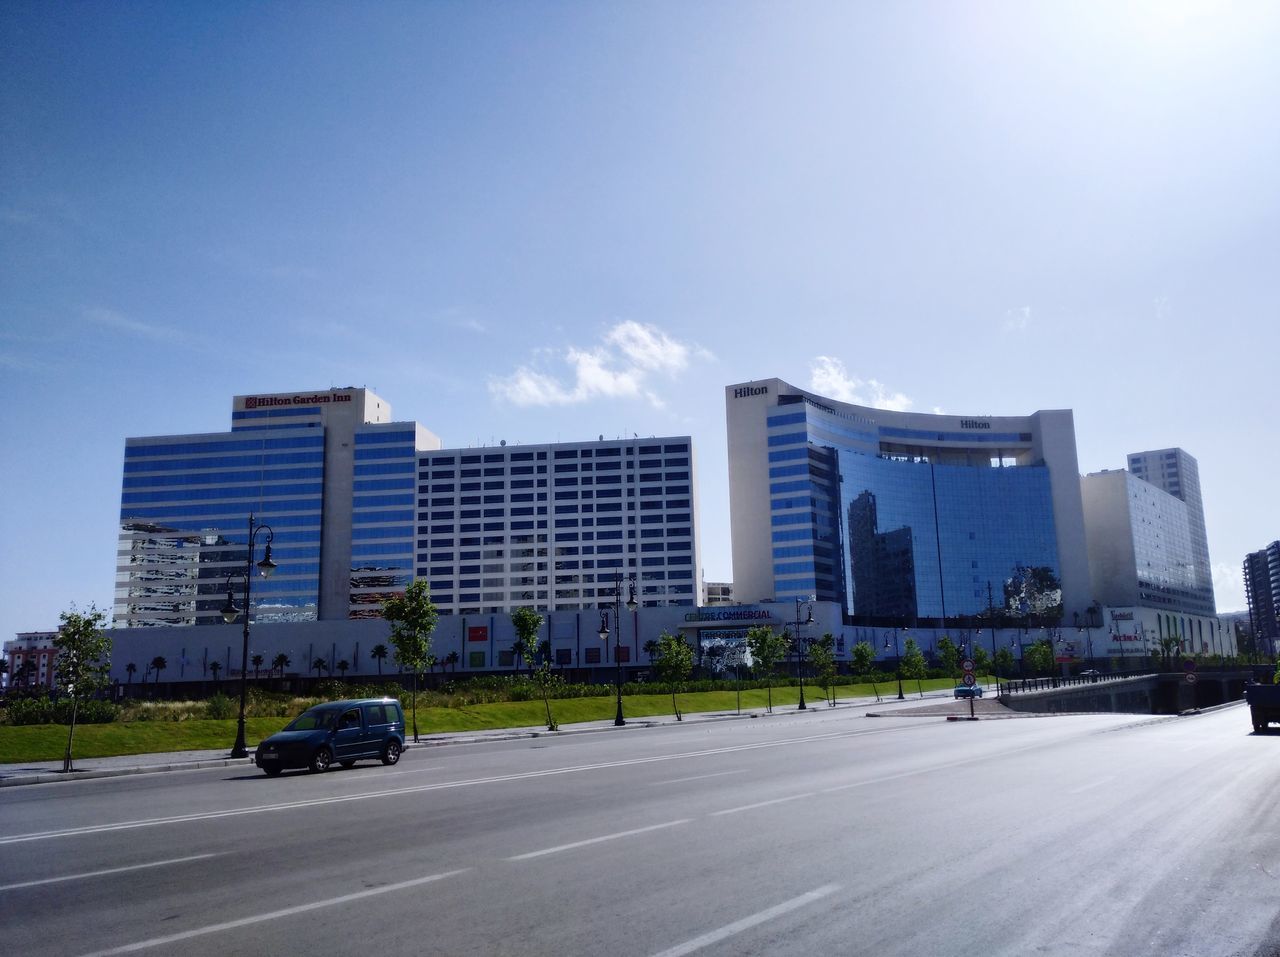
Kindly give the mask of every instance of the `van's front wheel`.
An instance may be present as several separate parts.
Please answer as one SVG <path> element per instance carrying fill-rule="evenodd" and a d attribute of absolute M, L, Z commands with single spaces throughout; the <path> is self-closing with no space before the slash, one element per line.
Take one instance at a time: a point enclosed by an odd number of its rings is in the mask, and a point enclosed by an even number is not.
<path fill-rule="evenodd" d="M 384 765 L 393 765 L 397 763 L 400 758 L 402 751 L 401 745 L 395 741 L 391 741 L 386 744 L 381 760 Z"/>
<path fill-rule="evenodd" d="M 330 766 L 332 762 L 332 754 L 327 746 L 322 746 L 314 753 L 309 764 L 309 769 L 314 773 L 320 773 L 326 771 Z"/>

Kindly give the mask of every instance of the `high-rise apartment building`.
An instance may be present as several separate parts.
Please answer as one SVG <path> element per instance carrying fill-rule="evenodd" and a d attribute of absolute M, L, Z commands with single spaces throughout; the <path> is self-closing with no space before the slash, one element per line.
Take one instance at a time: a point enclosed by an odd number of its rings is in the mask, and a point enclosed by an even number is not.
<path fill-rule="evenodd" d="M 428 578 L 442 613 L 498 613 L 526 605 L 548 610 L 596 606 L 618 575 L 637 578 L 644 605 L 694 605 L 700 597 L 693 449 L 689 437 L 444 450 L 440 438 L 415 422 L 393 422 L 389 405 L 368 389 L 350 388 L 313 392 L 239 396 L 234 399 L 230 432 L 135 438 L 126 440 L 114 622 L 118 628 L 221 623 L 228 578 L 236 585 L 245 565 L 249 516 L 268 527 L 276 573 L 252 584 L 253 620 L 260 623 L 377 618 L 382 602 L 416 577 Z"/>
<path fill-rule="evenodd" d="M 1274 541 L 1261 550 L 1248 554 L 1243 564 L 1243 574 L 1250 621 L 1255 638 L 1271 641 L 1273 649 L 1280 638 L 1280 541 Z"/>
<path fill-rule="evenodd" d="M 726 390 L 734 591 L 739 600 L 784 602 L 811 597 L 839 603 L 855 620 L 936 621 L 990 613 L 1019 618 L 1083 614 L 1091 601 L 1072 412 L 1046 410 L 1025 416 L 958 416 L 897 412 L 858 406 L 809 393 L 775 378 L 729 386 Z"/>
<path fill-rule="evenodd" d="M 597 607 L 611 600 L 618 577 L 638 580 L 637 601 L 647 607 L 698 605 L 702 596 L 697 530 L 696 478 L 691 437 L 674 437 L 440 450 L 419 456 L 417 476 L 418 513 L 417 576 L 428 578 L 434 602 L 445 614 L 472 615 L 529 606 L 548 611 Z"/>
<path fill-rule="evenodd" d="M 1128 472 L 1187 504 L 1186 520 L 1191 546 L 1190 564 L 1191 586 L 1203 600 L 1207 598 L 1210 616 L 1215 613 L 1212 573 L 1197 460 L 1179 447 L 1127 454 Z"/>

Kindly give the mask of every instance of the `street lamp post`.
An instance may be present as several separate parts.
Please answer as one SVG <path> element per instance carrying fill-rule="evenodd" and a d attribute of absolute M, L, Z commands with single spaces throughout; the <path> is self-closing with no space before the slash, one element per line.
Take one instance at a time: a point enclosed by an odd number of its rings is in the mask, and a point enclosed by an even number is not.
<path fill-rule="evenodd" d="M 251 583 L 253 575 L 253 560 L 255 540 L 259 532 L 266 530 L 264 558 L 256 564 L 260 574 L 265 578 L 272 574 L 278 565 L 271 559 L 272 528 L 264 523 L 255 524 L 254 516 L 250 514 L 248 520 L 248 533 L 245 569 L 243 573 L 244 583 L 244 613 L 242 659 L 239 708 L 236 739 L 230 757 L 242 758 L 248 755 L 245 737 L 245 718 L 247 694 L 247 676 L 249 649 Z M 225 623 L 232 624 L 241 610 L 235 607 L 231 581 L 236 574 L 232 573 L 227 575 L 227 600 L 221 611 Z"/>
<path fill-rule="evenodd" d="M 613 604 L 616 633 L 614 652 L 616 668 L 616 686 L 617 708 L 614 722 L 615 726 L 622 726 L 626 724 L 623 713 L 622 700 L 623 679 L 620 656 L 621 622 L 620 616 L 622 575 L 616 572 Z M 599 636 L 602 642 L 607 642 L 610 633 L 608 609 L 601 611 Z M 635 578 L 629 578 L 629 596 L 626 602 L 627 611 L 634 612 L 637 607 Z"/>
<path fill-rule="evenodd" d="M 902 681 L 901 654 L 898 642 L 898 635 L 896 630 L 892 632 L 896 659 L 896 667 L 898 686 L 898 700 L 904 700 L 905 698 L 903 691 Z M 884 650 L 888 651 L 889 645 L 889 640 L 886 636 L 884 643 Z M 886 635 L 891 632 L 886 631 Z"/>
<path fill-rule="evenodd" d="M 804 641 L 800 634 L 800 628 L 813 623 L 812 600 L 798 597 L 794 600 L 796 604 L 795 613 L 795 636 L 799 681 L 799 699 L 798 710 L 807 710 L 804 692 L 803 678 L 804 666 Z M 802 621 L 800 617 L 800 609 L 808 601 L 808 611 L 807 618 Z"/>

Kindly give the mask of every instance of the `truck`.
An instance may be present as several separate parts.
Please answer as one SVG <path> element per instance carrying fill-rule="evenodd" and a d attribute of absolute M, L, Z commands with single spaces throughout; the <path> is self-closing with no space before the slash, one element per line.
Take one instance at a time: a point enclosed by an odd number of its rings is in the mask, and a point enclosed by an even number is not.
<path fill-rule="evenodd" d="M 1260 733 L 1265 731 L 1271 722 L 1280 723 L 1280 684 L 1247 684 L 1244 690 L 1249 707 L 1254 731 Z"/>

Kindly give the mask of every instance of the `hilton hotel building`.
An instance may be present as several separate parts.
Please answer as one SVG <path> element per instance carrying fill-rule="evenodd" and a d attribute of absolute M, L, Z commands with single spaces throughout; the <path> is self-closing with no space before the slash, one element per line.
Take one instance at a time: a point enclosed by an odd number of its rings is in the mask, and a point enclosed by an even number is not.
<path fill-rule="evenodd" d="M 789 602 L 810 597 L 839 604 L 854 623 L 926 623 L 986 614 L 990 606 L 1013 617 L 1084 614 L 1092 600 L 1072 411 L 1041 411 L 1022 416 L 961 416 L 897 412 L 858 406 L 810 393 L 775 378 L 726 387 L 734 594 L 740 600 Z"/>
<path fill-rule="evenodd" d="M 613 599 L 615 577 L 636 578 L 641 607 L 697 606 L 702 598 L 697 531 L 696 479 L 692 444 L 689 436 L 445 450 L 439 437 L 415 422 L 395 421 L 388 403 L 365 388 L 234 397 L 230 432 L 131 438 L 125 444 L 114 621 L 118 629 L 220 624 L 229 575 L 240 596 L 250 514 L 270 527 L 275 574 L 252 583 L 253 621 L 262 624 L 378 618 L 381 602 L 416 577 L 426 578 L 442 615 L 489 615 L 529 605 L 542 611 L 593 609 Z M 257 560 L 267 537 L 257 536 Z"/>

